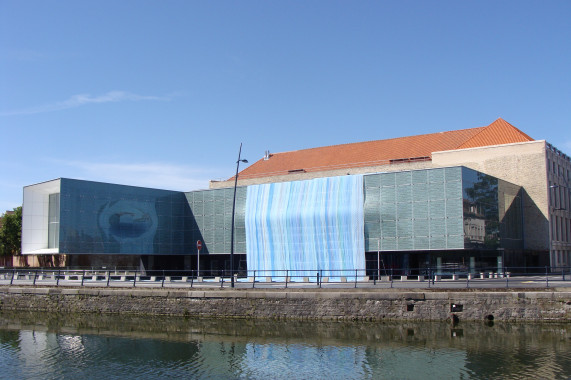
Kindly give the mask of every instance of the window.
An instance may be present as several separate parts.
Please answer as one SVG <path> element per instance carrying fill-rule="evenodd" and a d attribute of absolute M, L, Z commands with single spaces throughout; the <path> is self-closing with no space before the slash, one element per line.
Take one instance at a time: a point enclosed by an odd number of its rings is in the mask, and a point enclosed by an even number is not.
<path fill-rule="evenodd" d="M 49 202 L 48 225 L 48 248 L 59 248 L 59 238 L 60 216 L 60 193 L 49 194 Z"/>

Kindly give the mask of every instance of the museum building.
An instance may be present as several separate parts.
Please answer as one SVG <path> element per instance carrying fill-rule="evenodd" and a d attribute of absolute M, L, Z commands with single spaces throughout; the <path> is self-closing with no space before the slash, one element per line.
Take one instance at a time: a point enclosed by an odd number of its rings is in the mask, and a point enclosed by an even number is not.
<path fill-rule="evenodd" d="M 287 270 L 303 275 L 318 270 L 341 275 L 355 270 L 368 275 L 390 270 L 418 274 L 430 268 L 442 273 L 449 271 L 475 272 L 485 268 L 565 266 L 571 261 L 569 187 L 570 159 L 544 140 L 535 140 L 500 118 L 489 126 L 423 135 L 315 148 L 281 153 L 266 152 L 262 158 L 239 173 L 234 214 L 234 270 L 245 276 L 255 270 L 266 275 L 279 275 Z M 198 262 L 203 273 L 222 274 L 230 269 L 230 259 L 235 178 L 211 182 L 208 190 L 180 192 L 62 178 L 24 187 L 22 254 L 56 256 L 72 267 L 116 267 L 151 270 L 195 270 Z M 197 240 L 202 246 L 198 257 Z"/>

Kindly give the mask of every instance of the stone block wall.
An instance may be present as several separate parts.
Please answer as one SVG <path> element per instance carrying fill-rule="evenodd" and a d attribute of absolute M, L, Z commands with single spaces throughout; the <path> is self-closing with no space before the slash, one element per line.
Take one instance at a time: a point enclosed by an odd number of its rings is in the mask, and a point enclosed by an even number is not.
<path fill-rule="evenodd" d="M 569 321 L 571 317 L 571 292 L 545 291 L 536 292 L 506 291 L 424 292 L 312 291 L 285 291 L 231 290 L 209 291 L 124 289 L 20 288 L 6 287 L 0 289 L 0 310 L 40 311 L 59 313 L 101 313 L 139 315 L 164 315 L 194 317 L 244 318 L 310 320 L 360 320 L 371 321 L 394 320 L 426 320 L 443 321 L 453 318 L 464 320 L 535 321 Z"/>

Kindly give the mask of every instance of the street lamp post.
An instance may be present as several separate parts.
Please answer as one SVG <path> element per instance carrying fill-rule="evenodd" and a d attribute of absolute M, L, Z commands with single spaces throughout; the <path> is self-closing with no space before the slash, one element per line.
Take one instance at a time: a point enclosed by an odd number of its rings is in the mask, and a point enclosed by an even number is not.
<path fill-rule="evenodd" d="M 241 152 L 242 144 L 241 142 L 239 152 L 238 159 L 236 163 L 236 170 L 234 187 L 233 202 L 232 208 L 231 229 L 231 242 L 230 257 L 230 261 L 231 287 L 233 288 L 235 287 L 234 280 L 234 235 L 235 213 L 236 196 L 239 166 L 240 162 L 247 163 L 249 162 L 245 159 L 241 159 Z"/>

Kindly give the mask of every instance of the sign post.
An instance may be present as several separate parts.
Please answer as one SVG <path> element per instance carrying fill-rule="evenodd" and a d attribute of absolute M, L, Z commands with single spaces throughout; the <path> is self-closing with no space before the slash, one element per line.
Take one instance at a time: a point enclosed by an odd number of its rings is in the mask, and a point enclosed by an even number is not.
<path fill-rule="evenodd" d="M 200 266 L 200 251 L 202 248 L 202 242 L 203 241 L 199 240 L 196 242 L 197 250 L 197 280 L 199 276 L 200 278 L 200 272 L 199 274 Z"/>

